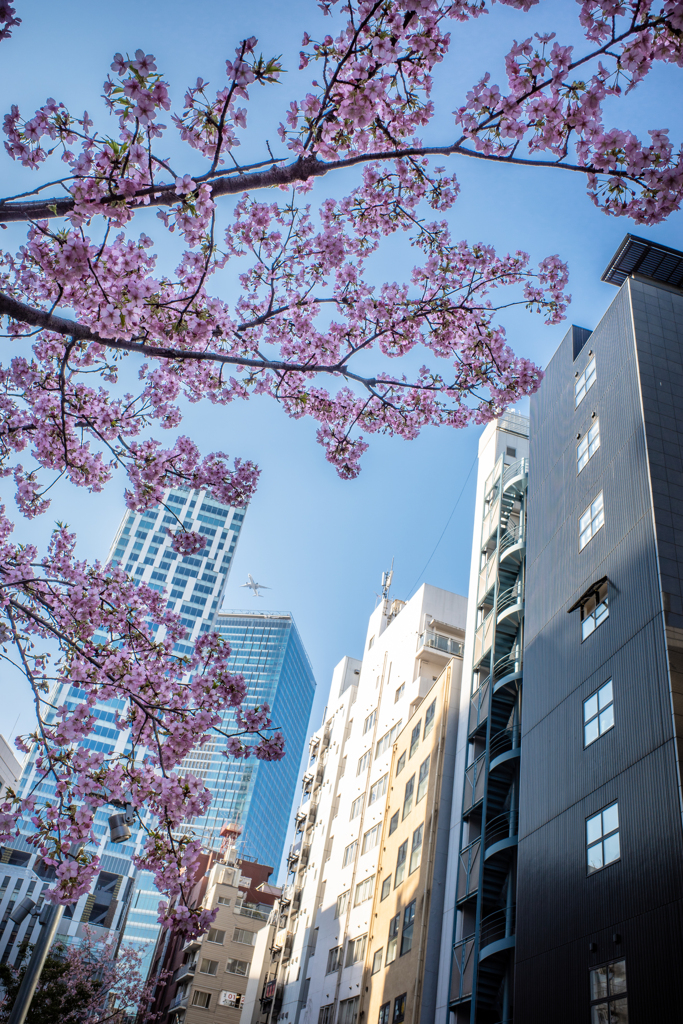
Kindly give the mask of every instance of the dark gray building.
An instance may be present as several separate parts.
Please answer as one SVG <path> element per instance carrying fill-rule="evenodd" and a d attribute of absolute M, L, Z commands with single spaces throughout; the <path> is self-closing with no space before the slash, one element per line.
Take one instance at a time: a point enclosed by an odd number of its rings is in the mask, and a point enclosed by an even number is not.
<path fill-rule="evenodd" d="M 680 783 L 680 749 L 683 722 L 683 254 L 628 235 L 602 278 L 620 289 L 601 322 L 592 332 L 572 327 L 549 364 L 543 384 L 531 401 L 524 663 L 517 868 L 514 1019 L 518 1024 L 642 1023 L 683 1021 L 683 837 Z"/>

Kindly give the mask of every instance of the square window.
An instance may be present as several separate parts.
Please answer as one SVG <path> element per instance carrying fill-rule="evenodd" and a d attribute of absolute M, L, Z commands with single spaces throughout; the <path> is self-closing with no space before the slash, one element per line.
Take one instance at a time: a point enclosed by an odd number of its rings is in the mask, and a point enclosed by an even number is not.
<path fill-rule="evenodd" d="M 575 382 L 575 409 L 582 402 L 586 394 L 596 381 L 596 368 L 595 357 L 593 356 L 582 373 L 577 376 Z"/>
<path fill-rule="evenodd" d="M 600 446 L 600 437 L 599 420 L 598 418 L 580 440 L 577 446 L 577 474 L 579 474 Z"/>
<path fill-rule="evenodd" d="M 379 949 L 374 953 L 372 965 L 372 969 L 371 974 L 373 975 L 379 972 L 382 966 L 383 949 Z M 381 1009 L 380 1011 L 380 1021 L 381 1019 Z M 386 1004 L 387 1010 L 389 1004 Z"/>
<path fill-rule="evenodd" d="M 590 874 L 607 866 L 620 858 L 618 803 L 615 802 L 597 814 L 586 819 L 587 869 Z"/>
<path fill-rule="evenodd" d="M 602 490 L 588 507 L 579 519 L 579 551 L 581 551 L 604 525 L 604 506 L 603 493 Z"/>
<path fill-rule="evenodd" d="M 213 928 L 210 928 L 208 932 L 207 939 L 208 942 L 219 944 L 223 944 L 225 937 L 225 931 Z"/>
<path fill-rule="evenodd" d="M 628 1014 L 626 988 L 626 975 L 625 960 L 619 960 L 590 970 L 591 1024 L 628 1024 Z"/>
<path fill-rule="evenodd" d="M 595 693 L 585 700 L 583 704 L 584 724 L 584 745 L 588 746 L 614 726 L 613 686 L 611 679 Z"/>
<path fill-rule="evenodd" d="M 211 995 L 210 993 L 195 990 L 192 995 L 192 999 L 191 1001 L 192 1005 L 208 1009 L 210 1005 Z"/>
<path fill-rule="evenodd" d="M 581 622 L 582 642 L 588 638 L 606 619 L 609 615 L 608 581 L 604 581 L 599 588 L 591 593 L 581 605 Z"/>
<path fill-rule="evenodd" d="M 200 964 L 199 973 L 215 976 L 217 974 L 218 962 L 203 958 Z"/>

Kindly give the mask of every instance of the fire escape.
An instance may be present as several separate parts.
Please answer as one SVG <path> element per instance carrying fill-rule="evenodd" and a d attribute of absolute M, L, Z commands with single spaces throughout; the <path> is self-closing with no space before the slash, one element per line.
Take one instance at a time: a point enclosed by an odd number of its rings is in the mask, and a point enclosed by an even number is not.
<path fill-rule="evenodd" d="M 451 976 L 450 1007 L 458 1024 L 508 1024 L 512 1021 L 515 930 L 516 864 L 522 675 L 526 499 L 528 460 L 523 459 L 506 468 L 501 457 L 485 485 L 481 546 L 481 565 L 477 594 L 477 613 L 468 732 L 468 762 L 465 774 L 457 888 L 457 912 Z"/>

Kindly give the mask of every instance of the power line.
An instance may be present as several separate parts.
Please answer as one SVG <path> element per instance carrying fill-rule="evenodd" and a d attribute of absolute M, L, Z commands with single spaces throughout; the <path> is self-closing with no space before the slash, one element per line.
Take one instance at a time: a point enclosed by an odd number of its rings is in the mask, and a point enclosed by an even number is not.
<path fill-rule="evenodd" d="M 409 592 L 409 597 L 412 596 L 416 586 L 421 579 L 429 565 L 441 542 L 453 517 L 466 488 L 467 484 L 478 459 L 478 455 L 476 453 L 475 456 L 463 485 L 447 521 L 427 561 L 415 581 Z"/>

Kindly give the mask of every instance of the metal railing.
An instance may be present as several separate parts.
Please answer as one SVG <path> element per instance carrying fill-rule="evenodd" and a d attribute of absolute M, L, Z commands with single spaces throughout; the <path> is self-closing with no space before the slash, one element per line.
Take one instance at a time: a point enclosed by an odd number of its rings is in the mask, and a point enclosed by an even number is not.
<path fill-rule="evenodd" d="M 506 675 L 518 673 L 522 670 L 522 657 L 520 648 L 516 645 L 509 653 L 496 661 L 492 675 L 495 683 Z"/>
<path fill-rule="evenodd" d="M 479 872 L 481 848 L 481 841 L 479 837 L 459 852 L 459 864 L 457 894 L 457 899 L 461 900 L 471 895 L 477 891 L 479 882 Z"/>
<path fill-rule="evenodd" d="M 510 547 L 516 544 L 524 541 L 524 529 L 522 524 L 516 524 L 507 528 L 500 540 L 500 556 Z"/>
<path fill-rule="evenodd" d="M 485 833 L 485 850 L 487 850 L 496 843 L 509 838 L 516 837 L 518 833 L 518 811 L 507 811 L 497 816 L 487 823 Z"/>
<path fill-rule="evenodd" d="M 514 904 L 496 911 L 484 918 L 481 923 L 479 937 L 479 948 L 480 952 L 487 946 L 494 942 L 513 936 L 515 931 L 516 906 Z"/>
<path fill-rule="evenodd" d="M 490 762 L 502 754 L 506 752 L 520 747 L 520 731 L 518 726 L 513 726 L 499 731 L 491 738 L 489 746 L 489 756 Z"/>
<path fill-rule="evenodd" d="M 486 771 L 486 754 L 482 753 L 466 770 L 465 775 L 465 789 L 463 801 L 463 813 L 466 813 L 483 798 L 485 785 Z"/>
<path fill-rule="evenodd" d="M 517 477 L 528 474 L 528 458 L 522 458 L 506 469 L 503 475 L 502 488 L 503 486 L 503 491 L 511 480 Z"/>
<path fill-rule="evenodd" d="M 258 907 L 241 904 L 236 900 L 235 913 L 239 915 L 249 917 L 253 919 L 268 922 L 270 915 L 270 910 L 266 911 L 262 911 Z"/>
<path fill-rule="evenodd" d="M 499 596 L 497 604 L 497 612 L 499 616 L 503 612 L 508 608 L 516 604 L 522 604 L 524 593 L 522 580 L 517 580 L 511 587 L 502 592 Z"/>
<path fill-rule="evenodd" d="M 450 993 L 450 1002 L 460 1001 L 471 996 L 472 990 L 474 967 L 474 956 L 475 936 L 471 935 L 460 940 L 454 944 L 453 950 L 452 971 Z"/>
<path fill-rule="evenodd" d="M 490 677 L 487 676 L 472 696 L 470 700 L 470 713 L 468 733 L 469 734 L 482 723 L 486 720 L 488 716 L 490 700 Z"/>
<path fill-rule="evenodd" d="M 422 647 L 426 647 L 438 650 L 455 656 L 462 657 L 463 653 L 463 642 L 433 631 L 426 630 L 419 636 L 418 643 L 418 648 Z"/>

